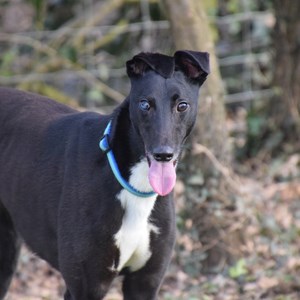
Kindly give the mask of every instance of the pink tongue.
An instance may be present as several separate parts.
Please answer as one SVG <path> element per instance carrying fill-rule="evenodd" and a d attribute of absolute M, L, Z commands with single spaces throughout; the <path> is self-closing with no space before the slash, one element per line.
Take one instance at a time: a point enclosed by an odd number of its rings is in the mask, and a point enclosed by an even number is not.
<path fill-rule="evenodd" d="M 174 162 L 158 162 L 154 160 L 151 163 L 149 173 L 148 175 L 150 183 L 155 192 L 162 196 L 166 195 L 171 192 L 174 187 L 176 180 L 176 176 L 175 167 L 173 163 Z"/>

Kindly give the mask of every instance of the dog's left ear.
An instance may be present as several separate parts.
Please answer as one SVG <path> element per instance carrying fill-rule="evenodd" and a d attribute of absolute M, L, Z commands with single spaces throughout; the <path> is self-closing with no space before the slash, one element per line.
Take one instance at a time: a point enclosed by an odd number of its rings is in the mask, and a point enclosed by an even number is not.
<path fill-rule="evenodd" d="M 178 51 L 174 54 L 175 62 L 175 68 L 180 70 L 190 79 L 194 82 L 199 83 L 197 84 L 202 85 L 210 71 L 209 62 L 209 54 L 206 52 L 200 52 L 184 50 L 185 51 Z"/>
<path fill-rule="evenodd" d="M 157 53 L 140 53 L 136 55 L 130 60 L 126 62 L 127 73 L 129 77 L 135 77 L 142 76 L 147 70 L 152 70 L 156 72 L 165 78 L 171 77 L 174 71 L 175 66 L 173 57 Z"/>

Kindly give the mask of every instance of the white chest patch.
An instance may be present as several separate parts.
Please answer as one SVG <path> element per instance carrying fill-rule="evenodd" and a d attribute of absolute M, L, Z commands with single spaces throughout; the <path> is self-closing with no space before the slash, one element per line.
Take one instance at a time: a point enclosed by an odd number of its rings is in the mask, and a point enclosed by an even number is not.
<path fill-rule="evenodd" d="M 123 189 L 118 195 L 117 197 L 120 201 L 125 212 L 123 218 L 121 227 L 114 237 L 116 246 L 117 246 L 120 252 L 119 263 L 116 269 L 117 271 L 121 271 L 125 267 L 129 267 L 131 271 L 135 271 L 143 267 L 151 256 L 150 245 L 150 233 L 152 231 L 158 234 L 158 229 L 154 225 L 150 223 L 149 217 L 154 206 L 157 197 L 156 195 L 146 198 L 140 198 Z M 131 175 L 129 179 L 130 184 L 141 191 L 148 192 L 152 190 L 152 188 L 149 183 L 148 176 L 149 167 L 146 160 L 142 160 L 131 169 Z"/>

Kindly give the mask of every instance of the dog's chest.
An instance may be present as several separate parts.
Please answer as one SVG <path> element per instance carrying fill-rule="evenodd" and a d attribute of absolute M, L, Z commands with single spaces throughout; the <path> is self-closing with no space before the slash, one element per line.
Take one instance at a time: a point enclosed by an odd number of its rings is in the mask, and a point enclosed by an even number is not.
<path fill-rule="evenodd" d="M 118 265 L 116 266 L 117 271 L 121 271 L 125 267 L 129 267 L 131 271 L 135 271 L 143 267 L 151 256 L 150 241 L 151 230 L 158 235 L 158 228 L 151 224 L 150 215 L 155 203 L 157 196 L 146 198 L 141 198 L 134 195 L 123 189 L 118 195 L 117 197 L 124 209 L 124 214 L 121 227 L 114 237 L 116 246 L 118 247 L 120 253 Z M 148 180 L 148 166 L 147 162 L 143 160 L 134 166 L 131 171 L 131 175 L 129 181 L 131 185 L 142 191 L 150 191 L 151 187 Z"/>

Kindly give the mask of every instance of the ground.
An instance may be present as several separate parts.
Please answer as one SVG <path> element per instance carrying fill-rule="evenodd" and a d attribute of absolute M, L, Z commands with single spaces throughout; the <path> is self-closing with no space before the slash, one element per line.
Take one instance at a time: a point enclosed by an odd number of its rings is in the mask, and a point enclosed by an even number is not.
<path fill-rule="evenodd" d="M 274 162 L 270 165 L 261 165 L 260 174 L 250 177 L 240 176 L 238 180 L 241 187 L 242 201 L 239 209 L 245 213 L 247 222 L 246 229 L 244 233 L 245 241 L 241 247 L 242 256 L 236 263 L 219 274 L 190 276 L 182 271 L 181 267 L 177 264 L 175 255 L 161 291 L 160 299 L 167 300 L 250 300 L 254 299 L 279 300 L 295 300 L 300 299 L 300 241 L 299 237 L 300 231 L 300 186 L 298 178 L 298 166 L 300 159 L 299 155 L 293 155 L 279 161 Z M 17 272 L 13 280 L 7 300 L 53 300 L 62 299 L 64 286 L 59 274 L 51 269 L 47 264 L 30 253 L 27 249 L 23 248 Z M 118 282 L 112 289 L 106 300 L 118 300 L 122 299 L 118 292 L 120 284 Z"/>

